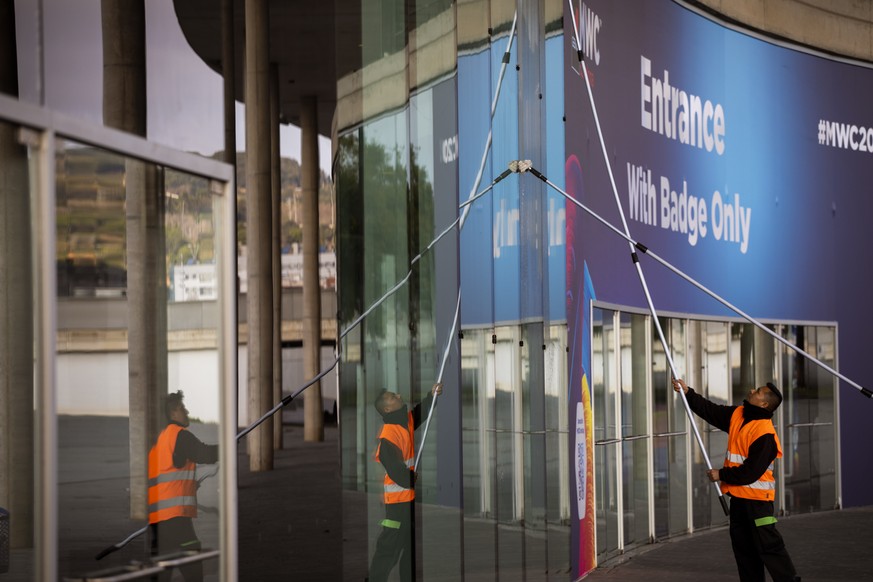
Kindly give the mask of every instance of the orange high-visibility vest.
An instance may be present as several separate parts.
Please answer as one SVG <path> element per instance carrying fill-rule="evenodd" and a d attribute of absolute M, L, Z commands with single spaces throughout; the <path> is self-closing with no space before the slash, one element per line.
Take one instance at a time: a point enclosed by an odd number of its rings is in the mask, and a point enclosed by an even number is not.
<path fill-rule="evenodd" d="M 148 485 L 149 523 L 155 523 L 177 517 L 197 517 L 197 503 L 196 498 L 197 484 L 195 475 L 196 464 L 189 459 L 181 469 L 173 465 L 173 454 L 179 433 L 185 429 L 177 424 L 170 424 L 160 434 L 155 445 L 149 452 L 148 463 L 149 478 Z"/>
<path fill-rule="evenodd" d="M 414 424 L 413 415 L 410 411 L 408 415 L 408 423 L 407 428 L 397 424 L 384 424 L 379 436 L 380 443 L 376 451 L 376 460 L 379 461 L 379 453 L 381 446 L 381 439 L 386 439 L 399 449 L 408 468 L 414 468 Z M 385 504 L 392 504 L 413 501 L 415 497 L 414 488 L 405 488 L 395 482 L 386 474 L 383 480 L 383 498 Z"/>
<path fill-rule="evenodd" d="M 751 420 L 743 427 L 743 407 L 739 405 L 734 412 L 731 418 L 726 456 L 724 463 L 724 467 L 733 467 L 740 466 L 747 458 L 751 444 L 760 437 L 767 434 L 772 434 L 775 440 L 777 448 L 777 458 L 783 458 L 781 445 L 771 419 Z M 721 482 L 721 492 L 740 498 L 756 500 L 771 501 L 775 500 L 775 479 L 773 473 L 774 466 L 772 462 L 765 472 L 756 482 L 746 485 L 732 485 Z"/>

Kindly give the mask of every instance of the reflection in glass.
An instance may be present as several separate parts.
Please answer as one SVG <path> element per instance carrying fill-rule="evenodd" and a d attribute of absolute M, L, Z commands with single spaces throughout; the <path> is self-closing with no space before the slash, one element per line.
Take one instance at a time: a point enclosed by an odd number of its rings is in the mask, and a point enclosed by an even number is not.
<path fill-rule="evenodd" d="M 789 513 L 803 513 L 834 508 L 836 504 L 836 451 L 834 417 L 834 405 L 835 379 L 815 363 L 786 348 L 782 348 L 783 354 L 784 401 L 782 406 L 783 428 L 783 463 L 785 490 L 785 511 Z M 835 331 L 832 327 L 786 326 L 786 338 L 829 366 L 834 367 L 835 351 Z"/>
<path fill-rule="evenodd" d="M 655 534 L 658 539 L 688 532 L 688 504 L 686 478 L 688 467 L 686 448 L 687 437 L 683 434 L 673 436 L 655 437 L 653 441 Z"/>
<path fill-rule="evenodd" d="M 618 374 L 614 356 L 615 351 L 614 312 L 609 310 L 594 308 L 592 319 L 592 384 L 594 416 L 594 441 L 616 438 L 616 404 L 615 399 L 617 391 L 616 383 Z"/>
<path fill-rule="evenodd" d="M 702 337 L 704 369 L 703 376 L 703 394 L 715 404 L 732 405 L 729 381 L 728 340 L 728 323 L 713 321 L 700 323 Z M 701 506 L 695 505 L 695 527 L 714 525 L 727 521 L 714 488 L 706 475 L 706 464 L 701 454 L 700 460 L 693 469 L 692 481 L 700 497 Z M 712 467 L 718 467 L 723 459 L 727 444 L 727 434 L 697 418 L 698 426 L 702 428 L 701 432 Z"/>
<path fill-rule="evenodd" d="M 622 426 L 621 436 L 645 435 L 648 431 L 648 398 L 649 375 L 647 365 L 647 316 L 636 314 L 620 313 L 621 406 Z"/>
<path fill-rule="evenodd" d="M 596 478 L 596 489 L 597 553 L 599 562 L 614 554 L 618 549 L 618 496 L 622 493 L 618 491 L 616 478 L 617 470 L 616 456 L 618 444 L 595 444 Z"/>
<path fill-rule="evenodd" d="M 549 336 L 545 353 L 545 399 L 546 441 L 547 525 L 548 572 L 568 571 L 570 565 L 570 490 L 568 414 L 566 341 L 567 329 L 565 325 L 552 325 L 549 329 Z"/>
<path fill-rule="evenodd" d="M 622 441 L 623 510 L 624 520 L 624 547 L 647 543 L 649 539 L 649 526 L 648 522 L 649 512 L 648 482 L 649 478 L 648 453 L 648 438 L 643 438 Z"/>
<path fill-rule="evenodd" d="M 490 335 L 484 330 L 469 330 L 464 332 L 461 344 L 461 392 L 464 500 L 464 571 L 469 574 L 480 574 L 494 572 L 496 566 L 494 549 L 496 542 L 496 530 L 492 521 L 496 500 L 494 496 L 495 436 L 493 421 L 493 414 L 495 398 L 494 383 L 494 350 Z"/>
<path fill-rule="evenodd" d="M 680 396 L 673 391 L 670 382 L 671 373 L 663 346 L 657 337 L 657 331 L 653 330 L 652 350 L 653 430 L 653 460 L 655 535 L 658 539 L 686 532 L 688 528 L 688 506 L 686 476 L 689 469 L 686 451 L 687 438 L 685 433 L 687 429 L 686 412 Z M 686 374 L 685 320 L 661 318 L 660 323 L 664 334 L 667 339 L 673 360 L 679 375 Z"/>
<path fill-rule="evenodd" d="M 31 231 L 36 227 L 31 217 L 31 198 L 37 195 L 35 185 L 29 182 L 28 154 L 34 167 L 37 163 L 37 156 L 18 143 L 18 127 L 0 122 L 0 214 L 4 219 L 4 226 L 0 235 L 0 307 L 3 313 L 3 330 L 0 336 L 0 423 L 3 435 L 0 439 L 0 580 L 33 580 L 37 569 L 35 562 L 35 542 L 40 536 L 33 512 L 38 500 L 36 469 L 39 445 L 36 441 L 35 420 L 38 412 L 36 403 L 41 400 L 34 370 L 43 367 L 42 359 L 33 347 L 42 343 L 40 336 L 34 337 L 34 299 L 33 272 L 38 272 L 38 257 L 31 243 Z"/>
<path fill-rule="evenodd" d="M 81 575 L 95 570 L 94 556 L 99 550 L 122 540 L 152 520 L 173 517 L 192 524 L 203 549 L 219 549 L 218 479 L 214 478 L 219 426 L 219 378 L 215 214 L 215 199 L 206 180 L 76 144 L 61 144 L 57 153 L 58 332 L 59 538 L 59 569 L 62 575 Z M 158 513 L 153 503 L 158 492 L 154 483 L 149 484 L 149 452 L 168 423 L 166 395 L 183 390 L 185 418 L 173 417 L 179 423 L 191 422 L 182 432 L 208 445 L 206 455 L 191 453 L 184 468 L 194 470 L 196 502 L 180 516 Z M 102 559 L 101 568 L 123 565 L 133 560 L 145 561 L 150 557 L 149 534 Z M 100 528 L 81 528 L 84 515 L 100 515 Z M 213 560 L 203 563 L 207 579 L 217 579 L 217 563 Z M 174 444 L 192 442 L 187 436 L 176 436 Z"/>

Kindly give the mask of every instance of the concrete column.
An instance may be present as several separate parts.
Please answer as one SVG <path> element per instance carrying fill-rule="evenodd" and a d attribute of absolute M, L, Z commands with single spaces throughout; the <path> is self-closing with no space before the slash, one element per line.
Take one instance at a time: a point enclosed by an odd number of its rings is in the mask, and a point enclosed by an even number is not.
<path fill-rule="evenodd" d="M 145 15 L 144 0 L 101 0 L 104 87 L 103 120 L 105 125 L 141 136 L 146 136 L 146 81 L 145 58 Z"/>
<path fill-rule="evenodd" d="M 320 373 L 321 321 L 321 311 L 319 269 L 319 229 L 318 206 L 319 177 L 317 119 L 317 103 L 315 97 L 304 97 L 301 101 L 300 111 L 301 129 L 301 176 L 303 204 L 303 221 L 302 225 L 303 247 L 303 300 L 304 304 L 303 319 L 304 377 L 307 381 Z M 324 419 L 320 381 L 305 390 L 304 411 L 304 440 L 309 442 L 324 441 Z"/>
<path fill-rule="evenodd" d="M 0 329 L 0 506 L 10 512 L 10 543 L 13 548 L 29 548 L 34 546 L 34 467 L 33 316 L 32 265 L 27 151 L 16 140 L 16 127 L 0 122 L 0 311 L 4 324 Z M 18 97 L 16 41 L 14 21 L 14 2 L 0 4 L 0 92 L 14 97 Z"/>
<path fill-rule="evenodd" d="M 222 28 L 222 61 L 223 83 L 223 100 L 225 129 L 224 134 L 224 162 L 236 166 L 236 157 L 235 78 L 236 69 L 235 63 L 234 4 L 233 0 L 221 0 Z"/>
<path fill-rule="evenodd" d="M 245 51 L 246 158 L 247 304 L 248 338 L 248 375 L 247 379 L 249 422 L 254 422 L 272 407 L 273 360 L 272 343 L 273 294 L 271 248 L 272 248 L 270 142 L 268 4 L 265 0 L 245 0 Z M 271 470 L 273 466 L 273 420 L 269 419 L 249 434 L 247 442 L 251 471 Z"/>
<path fill-rule="evenodd" d="M 166 280 L 163 221 L 164 213 L 162 179 L 155 167 L 136 160 L 127 160 L 125 172 L 127 248 L 127 296 L 129 313 L 128 346 L 130 433 L 131 517 L 135 519 L 147 518 L 147 453 L 156 436 L 163 417 L 160 411 L 160 399 L 167 391 L 166 289 L 154 282 Z M 101 0 L 103 54 L 103 116 L 105 125 L 141 136 L 146 133 L 145 0 Z"/>
<path fill-rule="evenodd" d="M 281 165 L 279 128 L 280 126 L 278 72 L 278 65 L 272 64 L 270 72 L 270 111 L 272 211 L 272 254 L 273 294 L 273 406 L 283 398 L 283 380 L 281 334 L 282 318 L 281 244 Z M 273 443 L 276 450 L 283 449 L 283 434 L 282 411 L 274 415 L 274 434 Z"/>
<path fill-rule="evenodd" d="M 234 19 L 234 0 L 221 0 L 222 30 L 222 62 L 223 84 L 224 130 L 224 161 L 234 167 L 234 175 L 236 178 L 237 161 L 235 100 L 235 83 L 236 75 Z M 227 258 L 231 261 L 231 268 L 236 275 L 235 298 L 239 298 L 238 256 L 236 250 L 232 257 Z M 237 216 L 238 212 L 237 200 L 239 193 L 238 183 L 234 191 L 234 195 L 229 202 L 229 211 L 233 216 Z M 234 379 L 233 389 L 238 401 L 239 388 L 238 380 Z M 238 333 L 239 327 L 238 322 L 234 322 L 232 329 L 239 339 Z M 232 426 L 237 427 L 240 423 L 237 415 Z M 237 240 L 237 231 L 228 234 Z M 233 353 L 231 357 L 238 358 L 238 353 Z"/>

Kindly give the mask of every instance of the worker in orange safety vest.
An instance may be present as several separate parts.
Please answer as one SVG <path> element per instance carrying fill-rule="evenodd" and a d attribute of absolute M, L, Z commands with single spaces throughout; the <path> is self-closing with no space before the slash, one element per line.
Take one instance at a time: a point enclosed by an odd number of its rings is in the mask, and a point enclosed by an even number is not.
<path fill-rule="evenodd" d="M 409 411 L 400 394 L 383 390 L 375 400 L 374 405 L 384 421 L 375 456 L 387 472 L 383 480 L 383 500 L 385 504 L 386 518 L 381 522 L 382 528 L 371 563 L 369 575 L 369 582 L 383 582 L 399 560 L 401 582 L 413 580 L 415 547 L 413 541 L 414 528 L 415 468 L 414 432 L 430 409 L 434 397 L 442 391 L 442 383 L 435 383 L 427 398 Z"/>
<path fill-rule="evenodd" d="M 782 395 L 774 384 L 753 388 L 740 406 L 727 406 L 715 404 L 698 394 L 681 379 L 672 379 L 674 391 L 682 390 L 692 411 L 712 425 L 728 433 L 728 444 L 723 468 L 708 470 L 709 481 L 720 482 L 721 491 L 730 497 L 730 538 L 741 582 L 763 582 L 765 566 L 775 582 L 794 582 L 800 580 L 780 533 L 776 530 L 774 513 L 775 481 L 773 472 L 775 460 L 783 456 L 781 446 L 772 421 L 773 414 L 782 401 Z"/>
<path fill-rule="evenodd" d="M 218 461 L 218 445 L 205 445 L 186 428 L 190 425 L 189 413 L 184 404 L 182 391 L 167 394 L 165 405 L 168 424 L 160 434 L 148 457 L 149 482 L 148 487 L 149 518 L 152 555 L 160 555 L 189 550 L 200 550 L 200 543 L 193 526 L 193 519 L 197 517 L 197 496 L 196 463 L 213 464 Z M 202 562 L 198 561 L 179 568 L 187 582 L 203 580 Z M 169 580 L 169 572 L 163 576 Z"/>

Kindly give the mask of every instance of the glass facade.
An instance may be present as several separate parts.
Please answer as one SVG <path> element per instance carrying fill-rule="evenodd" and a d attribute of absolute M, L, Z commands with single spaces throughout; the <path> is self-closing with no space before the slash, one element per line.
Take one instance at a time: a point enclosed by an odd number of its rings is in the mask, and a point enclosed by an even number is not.
<path fill-rule="evenodd" d="M 0 347 L 6 372 L 0 391 L 0 423 L 12 437 L 0 444 L 0 576 L 15 580 L 76 579 L 101 571 L 101 576 L 142 575 L 178 568 L 178 559 L 202 566 L 206 579 L 228 579 L 237 548 L 226 527 L 235 520 L 235 392 L 229 388 L 236 375 L 234 317 L 232 169 L 228 166 L 51 114 L 48 110 L 0 96 L 0 168 L 4 219 L 3 268 L 4 339 Z M 215 448 L 193 470 L 197 482 L 195 531 L 202 545 L 185 555 L 154 557 L 146 530 L 155 501 L 150 494 L 149 456 L 159 432 L 168 425 L 165 396 L 183 389 L 192 435 Z M 180 229 L 201 258 L 214 266 L 213 301 L 196 304 L 173 302 L 170 269 L 178 258 Z"/>
<path fill-rule="evenodd" d="M 190 247 L 206 263 L 216 264 L 216 195 L 207 179 L 66 140 L 58 140 L 56 155 L 56 192 L 58 288 L 57 404 L 59 453 L 58 475 L 59 523 L 75 523 L 95 509 L 94 489 L 102 491 L 100 505 L 108 523 L 99 529 L 61 527 L 58 543 L 60 574 L 70 576 L 94 570 L 92 548 L 103 540 L 121 540 L 144 525 L 149 505 L 144 485 L 149 478 L 145 456 L 166 422 L 162 400 L 167 393 L 182 389 L 193 421 L 187 429 L 205 444 L 219 442 L 220 414 L 218 319 L 214 308 L 173 302 L 169 271 L 179 253 L 179 232 L 185 230 Z M 219 548 L 219 513 L 217 466 L 196 465 L 198 515 L 195 528 L 203 548 Z M 105 560 L 108 566 L 142 559 L 142 543 L 132 543 Z M 216 560 L 206 561 L 206 572 L 218 573 Z M 142 282 L 156 280 L 166 282 L 156 287 Z"/>
<path fill-rule="evenodd" d="M 361 2 L 362 69 L 356 76 L 362 96 L 359 122 L 338 130 L 336 168 L 341 350 L 339 401 L 344 531 L 354 548 L 343 554 L 345 578 L 366 577 L 384 529 L 383 467 L 372 458 L 384 422 L 372 404 L 382 389 L 400 393 L 406 402 L 420 402 L 438 378 L 445 384 L 431 424 L 416 433 L 421 456 L 416 487 L 415 568 L 419 579 L 497 579 L 542 578 L 567 579 L 570 571 L 570 488 L 564 276 L 565 270 L 563 207 L 560 197 L 531 182 L 525 188 L 511 175 L 464 211 L 458 204 L 485 188 L 514 158 L 535 156 L 538 167 L 562 173 L 562 67 L 546 65 L 545 51 L 560 55 L 561 2 L 516 2 L 456 3 L 445 1 Z M 525 105 L 516 99 L 520 86 L 538 87 L 542 99 Z M 460 216 L 460 223 L 430 248 L 431 242 Z"/>

